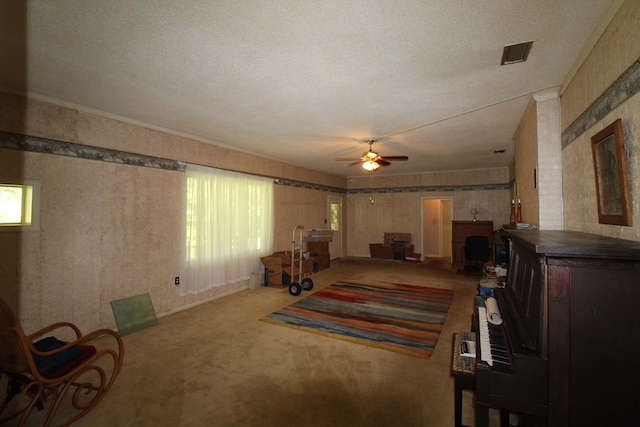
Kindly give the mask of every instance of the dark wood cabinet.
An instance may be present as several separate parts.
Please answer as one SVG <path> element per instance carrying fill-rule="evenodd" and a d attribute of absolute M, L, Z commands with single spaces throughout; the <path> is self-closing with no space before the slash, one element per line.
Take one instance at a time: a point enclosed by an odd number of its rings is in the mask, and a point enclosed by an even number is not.
<path fill-rule="evenodd" d="M 529 302 L 522 309 L 526 319 L 525 328 L 529 335 L 536 338 L 541 358 L 548 361 L 548 378 L 540 378 L 540 384 L 546 384 L 548 396 L 546 426 L 623 426 L 640 425 L 640 393 L 637 388 L 640 375 L 638 332 L 640 328 L 640 242 L 569 231 L 510 230 L 506 232 L 511 242 L 511 257 L 509 281 L 515 296 Z M 523 298 L 527 293 L 538 294 L 539 298 Z M 535 312 L 541 313 L 539 317 L 526 317 Z"/>
<path fill-rule="evenodd" d="M 463 268 L 465 264 L 464 250 L 466 237 L 471 236 L 485 236 L 489 239 L 490 253 L 493 254 L 493 242 L 494 238 L 493 221 L 452 221 L 452 253 L 451 257 L 452 267 L 457 268 Z"/>

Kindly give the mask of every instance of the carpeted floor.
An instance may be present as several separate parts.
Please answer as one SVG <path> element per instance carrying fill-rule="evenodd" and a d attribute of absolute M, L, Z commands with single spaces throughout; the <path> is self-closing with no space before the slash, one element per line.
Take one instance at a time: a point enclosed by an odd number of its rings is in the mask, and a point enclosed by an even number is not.
<path fill-rule="evenodd" d="M 159 325 L 124 337 L 126 349 L 123 368 L 112 389 L 98 406 L 75 425 L 84 426 L 397 426 L 443 427 L 453 426 L 453 381 L 450 376 L 451 344 L 452 333 L 469 330 L 476 286 L 476 278 L 457 275 L 447 261 L 432 260 L 422 263 L 404 263 L 357 258 L 332 261 L 331 268 L 313 275 L 314 285 L 313 293 L 346 278 L 358 281 L 382 281 L 453 290 L 454 294 L 440 337 L 429 360 L 264 323 L 258 320 L 298 299 L 280 289 L 264 287 L 254 290 L 248 289 L 172 315 L 159 318 Z M 463 423 L 473 425 L 470 396 L 465 395 Z M 0 387 L 6 386 L 2 377 Z"/>
<path fill-rule="evenodd" d="M 335 283 L 274 312 L 260 319 L 266 322 L 383 349 L 423 358 L 429 358 L 435 348 L 453 296 L 453 290 L 393 283 L 377 282 L 356 283 L 347 279 Z"/>

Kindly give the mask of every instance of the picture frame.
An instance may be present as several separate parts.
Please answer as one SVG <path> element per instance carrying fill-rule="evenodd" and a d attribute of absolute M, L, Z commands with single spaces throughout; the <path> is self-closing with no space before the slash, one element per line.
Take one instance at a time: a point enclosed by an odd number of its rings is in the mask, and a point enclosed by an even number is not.
<path fill-rule="evenodd" d="M 621 118 L 612 123 L 591 137 L 591 143 L 595 176 L 598 211 L 598 223 L 628 226 L 632 226 L 632 218 L 629 194 L 627 160 L 624 145 L 624 138 Z"/>

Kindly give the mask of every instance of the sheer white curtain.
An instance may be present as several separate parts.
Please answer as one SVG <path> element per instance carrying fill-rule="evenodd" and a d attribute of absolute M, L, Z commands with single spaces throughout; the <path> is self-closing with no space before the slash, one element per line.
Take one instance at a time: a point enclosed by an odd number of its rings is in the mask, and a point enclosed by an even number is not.
<path fill-rule="evenodd" d="M 215 169 L 189 165 L 186 169 L 187 192 L 186 203 L 186 242 L 184 274 L 185 282 L 181 292 L 191 294 L 200 293 L 212 288 L 249 279 L 250 273 L 260 269 L 260 257 L 270 254 L 273 242 L 273 181 L 269 179 Z"/>

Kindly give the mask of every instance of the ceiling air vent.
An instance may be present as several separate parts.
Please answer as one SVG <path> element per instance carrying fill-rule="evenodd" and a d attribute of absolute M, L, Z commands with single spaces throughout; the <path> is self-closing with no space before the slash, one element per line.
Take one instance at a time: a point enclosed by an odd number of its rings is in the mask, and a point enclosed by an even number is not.
<path fill-rule="evenodd" d="M 503 52 L 501 63 L 501 65 L 505 65 L 510 64 L 526 61 L 529 53 L 532 47 L 533 41 L 526 42 L 510 45 L 505 46 Z"/>

